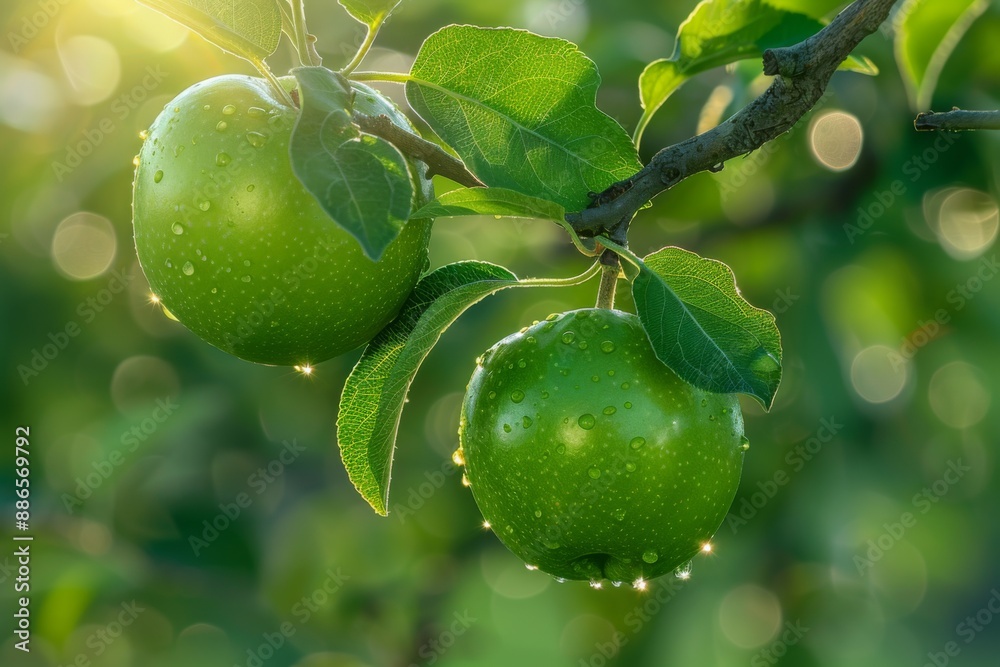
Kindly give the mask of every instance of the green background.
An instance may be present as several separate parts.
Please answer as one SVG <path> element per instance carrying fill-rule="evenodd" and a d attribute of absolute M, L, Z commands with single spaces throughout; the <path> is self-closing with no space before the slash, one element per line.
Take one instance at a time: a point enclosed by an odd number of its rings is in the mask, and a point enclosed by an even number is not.
<path fill-rule="evenodd" d="M 347 482 L 335 444 L 336 404 L 356 352 L 320 365 L 313 376 L 240 362 L 199 341 L 152 303 L 135 259 L 130 230 L 131 157 L 139 151 L 138 135 L 173 96 L 198 80 L 248 67 L 128 0 L 16 1 L 0 8 L 0 143 L 6 163 L 0 173 L 0 349 L 6 373 L 0 385 L 3 430 L 0 664 L 132 666 L 591 665 L 925 665 L 992 665 L 1000 648 L 1000 588 L 997 463 L 1000 291 L 993 247 L 1000 182 L 1000 134 L 918 135 L 887 35 L 876 33 L 860 47 L 883 71 L 877 79 L 839 73 L 817 115 L 838 110 L 858 118 L 865 141 L 856 165 L 834 174 L 814 158 L 809 118 L 767 150 L 730 162 L 720 175 L 700 174 L 660 197 L 633 225 L 632 247 L 642 254 L 673 243 L 731 264 L 749 301 L 775 311 L 783 337 L 785 377 L 770 415 L 744 400 L 750 449 L 733 513 L 686 582 L 664 577 L 642 593 L 627 588 L 595 590 L 526 570 L 489 532 L 451 463 L 462 392 L 479 354 L 500 337 L 554 311 L 592 305 L 596 288 L 512 290 L 478 305 L 448 331 L 414 383 L 401 425 L 388 518 L 378 518 Z M 408 0 L 390 21 L 362 69 L 406 70 L 423 37 L 449 23 L 512 25 L 576 40 L 603 72 L 600 106 L 631 130 L 640 115 L 636 80 L 646 62 L 671 54 L 674 32 L 694 3 Z M 433 266 L 471 257 L 501 263 L 523 276 L 570 276 L 587 266 L 555 224 L 487 219 L 440 220 L 430 248 Z M 941 76 L 934 107 L 997 108 L 1000 12 L 995 3 L 961 42 Z M 762 88 L 757 61 L 698 77 L 670 99 L 646 132 L 642 157 L 694 133 L 707 100 L 730 98 L 729 114 Z M 32 653 L 13 647 L 13 450 L 16 425 L 31 426 Z M 344 65 L 361 33 L 336 3 L 311 2 L 311 26 L 328 67 Z M 80 329 L 36 377 L 18 373 L 67 324 Z M 251 502 L 213 540 L 195 549 L 190 538 L 198 535 L 243 493 Z M 79 263 L 114 249 L 108 269 L 80 280 Z M 846 232 L 862 209 L 875 218 L 861 235 Z M 271 63 L 281 73 L 292 64 L 286 42 Z M 131 278 L 124 292 L 112 294 L 114 272 Z M 279 466 L 284 441 L 303 449 Z M 73 237 L 79 223 L 106 234 Z M 68 152 L 89 153 L 66 172 Z M 271 464 L 279 473 L 267 479 L 254 472 Z"/>

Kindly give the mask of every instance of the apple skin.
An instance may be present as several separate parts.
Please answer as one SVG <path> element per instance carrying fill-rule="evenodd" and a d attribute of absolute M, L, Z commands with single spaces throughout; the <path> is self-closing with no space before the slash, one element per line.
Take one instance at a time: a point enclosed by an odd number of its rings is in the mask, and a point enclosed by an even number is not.
<path fill-rule="evenodd" d="M 656 357 L 638 318 L 621 311 L 586 309 L 553 316 L 499 342 L 481 357 L 472 376 L 463 405 L 458 460 L 463 461 L 472 492 L 486 520 L 503 543 L 529 565 L 560 578 L 597 581 L 638 582 L 661 576 L 685 565 L 705 547 L 723 521 L 738 488 L 746 444 L 741 411 L 736 395 L 705 393 L 682 380 Z"/>
<path fill-rule="evenodd" d="M 152 291 L 173 316 L 208 343 L 245 360 L 272 365 L 306 365 L 334 357 L 366 343 L 394 317 L 426 266 L 431 220 L 410 220 L 377 263 L 368 259 L 355 239 L 334 223 L 292 172 L 288 146 L 298 111 L 281 102 L 264 79 L 227 74 L 191 86 L 170 102 L 152 124 L 139 154 L 134 183 L 133 214 L 136 253 Z M 406 130 L 414 129 L 398 109 L 370 88 L 355 83 L 355 108 L 369 115 L 386 114 Z M 408 162 L 414 189 L 414 210 L 433 198 L 433 188 L 422 163 Z M 294 87 L 294 78 L 286 77 L 281 85 Z"/>

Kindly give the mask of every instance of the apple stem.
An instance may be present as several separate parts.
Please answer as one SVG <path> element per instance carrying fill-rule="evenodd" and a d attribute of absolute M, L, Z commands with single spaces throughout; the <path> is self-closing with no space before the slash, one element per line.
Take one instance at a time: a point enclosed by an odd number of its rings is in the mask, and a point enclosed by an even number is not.
<path fill-rule="evenodd" d="M 620 258 L 616 253 L 608 249 L 601 254 L 600 261 L 602 269 L 602 275 L 596 305 L 597 308 L 608 309 L 613 309 L 614 307 L 617 283 L 620 273 Z"/>

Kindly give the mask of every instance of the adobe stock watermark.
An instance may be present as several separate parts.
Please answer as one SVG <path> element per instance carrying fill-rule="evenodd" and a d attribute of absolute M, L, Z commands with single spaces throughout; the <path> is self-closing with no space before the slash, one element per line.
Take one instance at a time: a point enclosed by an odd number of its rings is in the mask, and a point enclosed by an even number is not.
<path fill-rule="evenodd" d="M 169 419 L 180 406 L 168 397 L 164 399 L 157 399 L 154 407 L 148 416 L 123 433 L 119 440 L 121 446 L 107 454 L 103 459 L 91 463 L 93 471 L 83 477 L 75 477 L 76 486 L 73 494 L 63 493 L 61 499 L 67 511 L 72 514 L 79 508 L 125 463 L 128 455 L 133 453 L 157 431 L 161 425 Z"/>
<path fill-rule="evenodd" d="M 972 470 L 971 466 L 963 464 L 962 459 L 947 462 L 947 468 L 941 477 L 914 495 L 911 500 L 911 506 L 916 511 L 905 511 L 894 522 L 882 524 L 884 531 L 877 537 L 866 542 L 867 549 L 861 554 L 854 554 L 853 561 L 859 576 L 863 576 L 866 572 L 871 570 L 893 547 L 901 541 L 907 532 L 918 524 L 920 516 L 925 515 L 957 484 Z"/>
<path fill-rule="evenodd" d="M 936 310 L 929 320 L 918 320 L 917 327 L 914 331 L 903 339 L 897 352 L 889 354 L 888 359 L 893 369 L 897 370 L 915 357 L 918 351 L 937 338 L 941 331 L 942 327 L 950 323 L 954 315 L 962 311 L 985 287 L 991 281 L 1000 273 L 1000 264 L 995 254 L 981 260 L 975 272 L 966 281 L 956 284 L 945 296 L 948 308 L 943 307 Z"/>
<path fill-rule="evenodd" d="M 963 645 L 971 644 L 994 620 L 1000 613 L 1000 590 L 993 588 L 987 601 L 974 615 L 970 615 L 956 625 L 953 633 L 962 639 L 962 644 L 954 640 L 946 642 L 940 651 L 931 651 L 927 653 L 928 661 L 924 663 L 922 667 L 945 667 L 961 654 Z"/>
<path fill-rule="evenodd" d="M 787 653 L 789 648 L 798 644 L 810 629 L 802 624 L 801 619 L 794 622 L 786 621 L 783 632 L 767 646 L 759 650 L 750 660 L 751 667 L 766 667 L 776 665 Z"/>
<path fill-rule="evenodd" d="M 831 442 L 842 429 L 843 425 L 837 422 L 835 417 L 820 419 L 820 425 L 811 437 L 790 449 L 784 458 L 784 462 L 788 469 L 782 468 L 775 471 L 771 478 L 756 483 L 757 490 L 749 495 L 743 495 L 733 506 L 725 521 L 734 535 L 745 526 L 791 481 L 792 475 L 798 473 L 822 451 L 825 445 Z"/>
<path fill-rule="evenodd" d="M 430 639 L 419 647 L 417 654 L 422 661 L 421 663 L 411 663 L 409 667 L 429 666 L 434 664 L 479 620 L 470 614 L 468 609 L 460 613 L 456 611 L 450 624 L 446 627 L 435 637 Z"/>
<path fill-rule="evenodd" d="M 424 471 L 425 481 L 416 486 L 409 489 L 406 502 L 402 504 L 398 503 L 392 507 L 393 512 L 401 523 L 405 523 L 407 518 L 416 514 L 435 493 L 452 477 L 460 470 L 459 466 L 451 460 L 445 460 L 437 471 Z"/>
<path fill-rule="evenodd" d="M 113 134 L 130 115 L 143 103 L 168 75 L 158 64 L 156 67 L 147 66 L 145 74 L 139 83 L 113 100 L 110 107 L 111 114 L 102 118 L 92 127 L 84 131 L 81 138 L 67 146 L 62 160 L 53 160 L 52 167 L 56 180 L 60 183 L 77 168 L 102 144 L 109 135 Z"/>
<path fill-rule="evenodd" d="M 84 326 L 91 323 L 111 304 L 115 297 L 125 291 L 132 278 L 126 271 L 125 266 L 113 271 L 107 284 L 102 289 L 79 303 L 74 311 L 80 319 L 70 319 L 61 327 L 55 331 L 50 331 L 47 336 L 47 342 L 31 350 L 29 359 L 17 366 L 17 371 L 25 387 L 48 368 L 51 363 L 59 356 L 82 331 Z"/>
<path fill-rule="evenodd" d="M 22 18 L 17 32 L 9 31 L 7 37 L 12 51 L 16 55 L 45 29 L 52 21 L 71 0 L 39 0 L 34 3 L 34 7 L 28 10 Z"/>
<path fill-rule="evenodd" d="M 281 650 L 302 626 L 306 625 L 343 587 L 350 577 L 342 572 L 340 567 L 326 569 L 324 581 L 310 593 L 295 603 L 289 611 L 296 621 L 284 621 L 274 631 L 262 633 L 260 643 L 253 647 L 246 649 L 246 659 L 241 663 L 234 663 L 233 667 L 261 667 Z"/>
<path fill-rule="evenodd" d="M 188 536 L 188 542 L 195 556 L 198 556 L 213 543 L 252 505 L 255 499 L 263 494 L 286 470 L 287 466 L 293 464 L 307 448 L 297 444 L 297 440 L 283 441 L 281 452 L 265 466 L 259 468 L 247 477 L 246 486 L 248 490 L 239 492 L 231 502 L 218 504 L 220 511 L 214 517 L 202 521 L 203 529 L 200 536 L 192 534 Z"/>
<path fill-rule="evenodd" d="M 846 237 L 852 245 L 875 225 L 908 191 L 910 185 L 914 184 L 937 163 L 940 158 L 958 141 L 959 133 L 938 133 L 932 145 L 921 152 L 914 155 L 902 165 L 901 172 L 906 179 L 901 178 L 893 180 L 886 190 L 876 190 L 867 203 L 857 208 L 857 217 L 854 223 L 845 223 L 843 227 Z"/>
<path fill-rule="evenodd" d="M 115 619 L 97 629 L 86 637 L 84 644 L 88 650 L 82 651 L 75 656 L 71 661 L 59 667 L 91 667 L 93 659 L 102 657 L 112 644 L 122 636 L 125 632 L 146 609 L 139 606 L 136 600 L 131 601 L 122 603 Z"/>
<path fill-rule="evenodd" d="M 578 667 L 606 667 L 634 637 L 638 636 L 642 629 L 659 614 L 662 610 L 682 589 L 685 581 L 671 576 L 664 576 L 649 582 L 643 600 L 635 605 L 622 619 L 624 631 L 615 626 L 609 641 L 594 641 L 594 650 L 588 657 L 579 659 Z"/>

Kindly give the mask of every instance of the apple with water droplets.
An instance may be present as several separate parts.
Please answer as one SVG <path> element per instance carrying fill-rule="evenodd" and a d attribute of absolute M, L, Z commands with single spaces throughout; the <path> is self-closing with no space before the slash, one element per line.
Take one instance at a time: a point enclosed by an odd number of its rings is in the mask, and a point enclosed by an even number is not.
<path fill-rule="evenodd" d="M 193 85 L 168 104 L 150 127 L 139 154 L 134 183 L 133 216 L 137 254 L 152 291 L 169 312 L 201 338 L 227 352 L 253 362 L 281 365 L 305 365 L 328 359 L 366 343 L 393 318 L 426 266 L 431 220 L 410 220 L 377 263 L 367 258 L 356 240 L 334 223 L 292 172 L 288 145 L 299 110 L 286 105 L 264 79 L 227 74 Z M 370 116 L 386 115 L 402 128 L 413 131 L 412 125 L 391 102 L 362 84 L 355 84 L 355 109 Z M 411 161 L 407 163 L 414 189 L 413 211 L 434 196 L 424 165 Z M 280 80 L 287 89 L 295 88 L 294 77 Z"/>
<path fill-rule="evenodd" d="M 466 467 L 466 476 L 483 517 L 502 542 L 528 565 L 562 579 L 626 582 L 642 587 L 644 581 L 682 568 L 708 544 L 730 508 L 738 486 L 747 442 L 736 395 L 707 393 L 683 381 L 657 358 L 637 316 L 609 309 L 585 309 L 552 316 L 498 342 L 478 360 L 463 403 L 458 458 Z"/>

